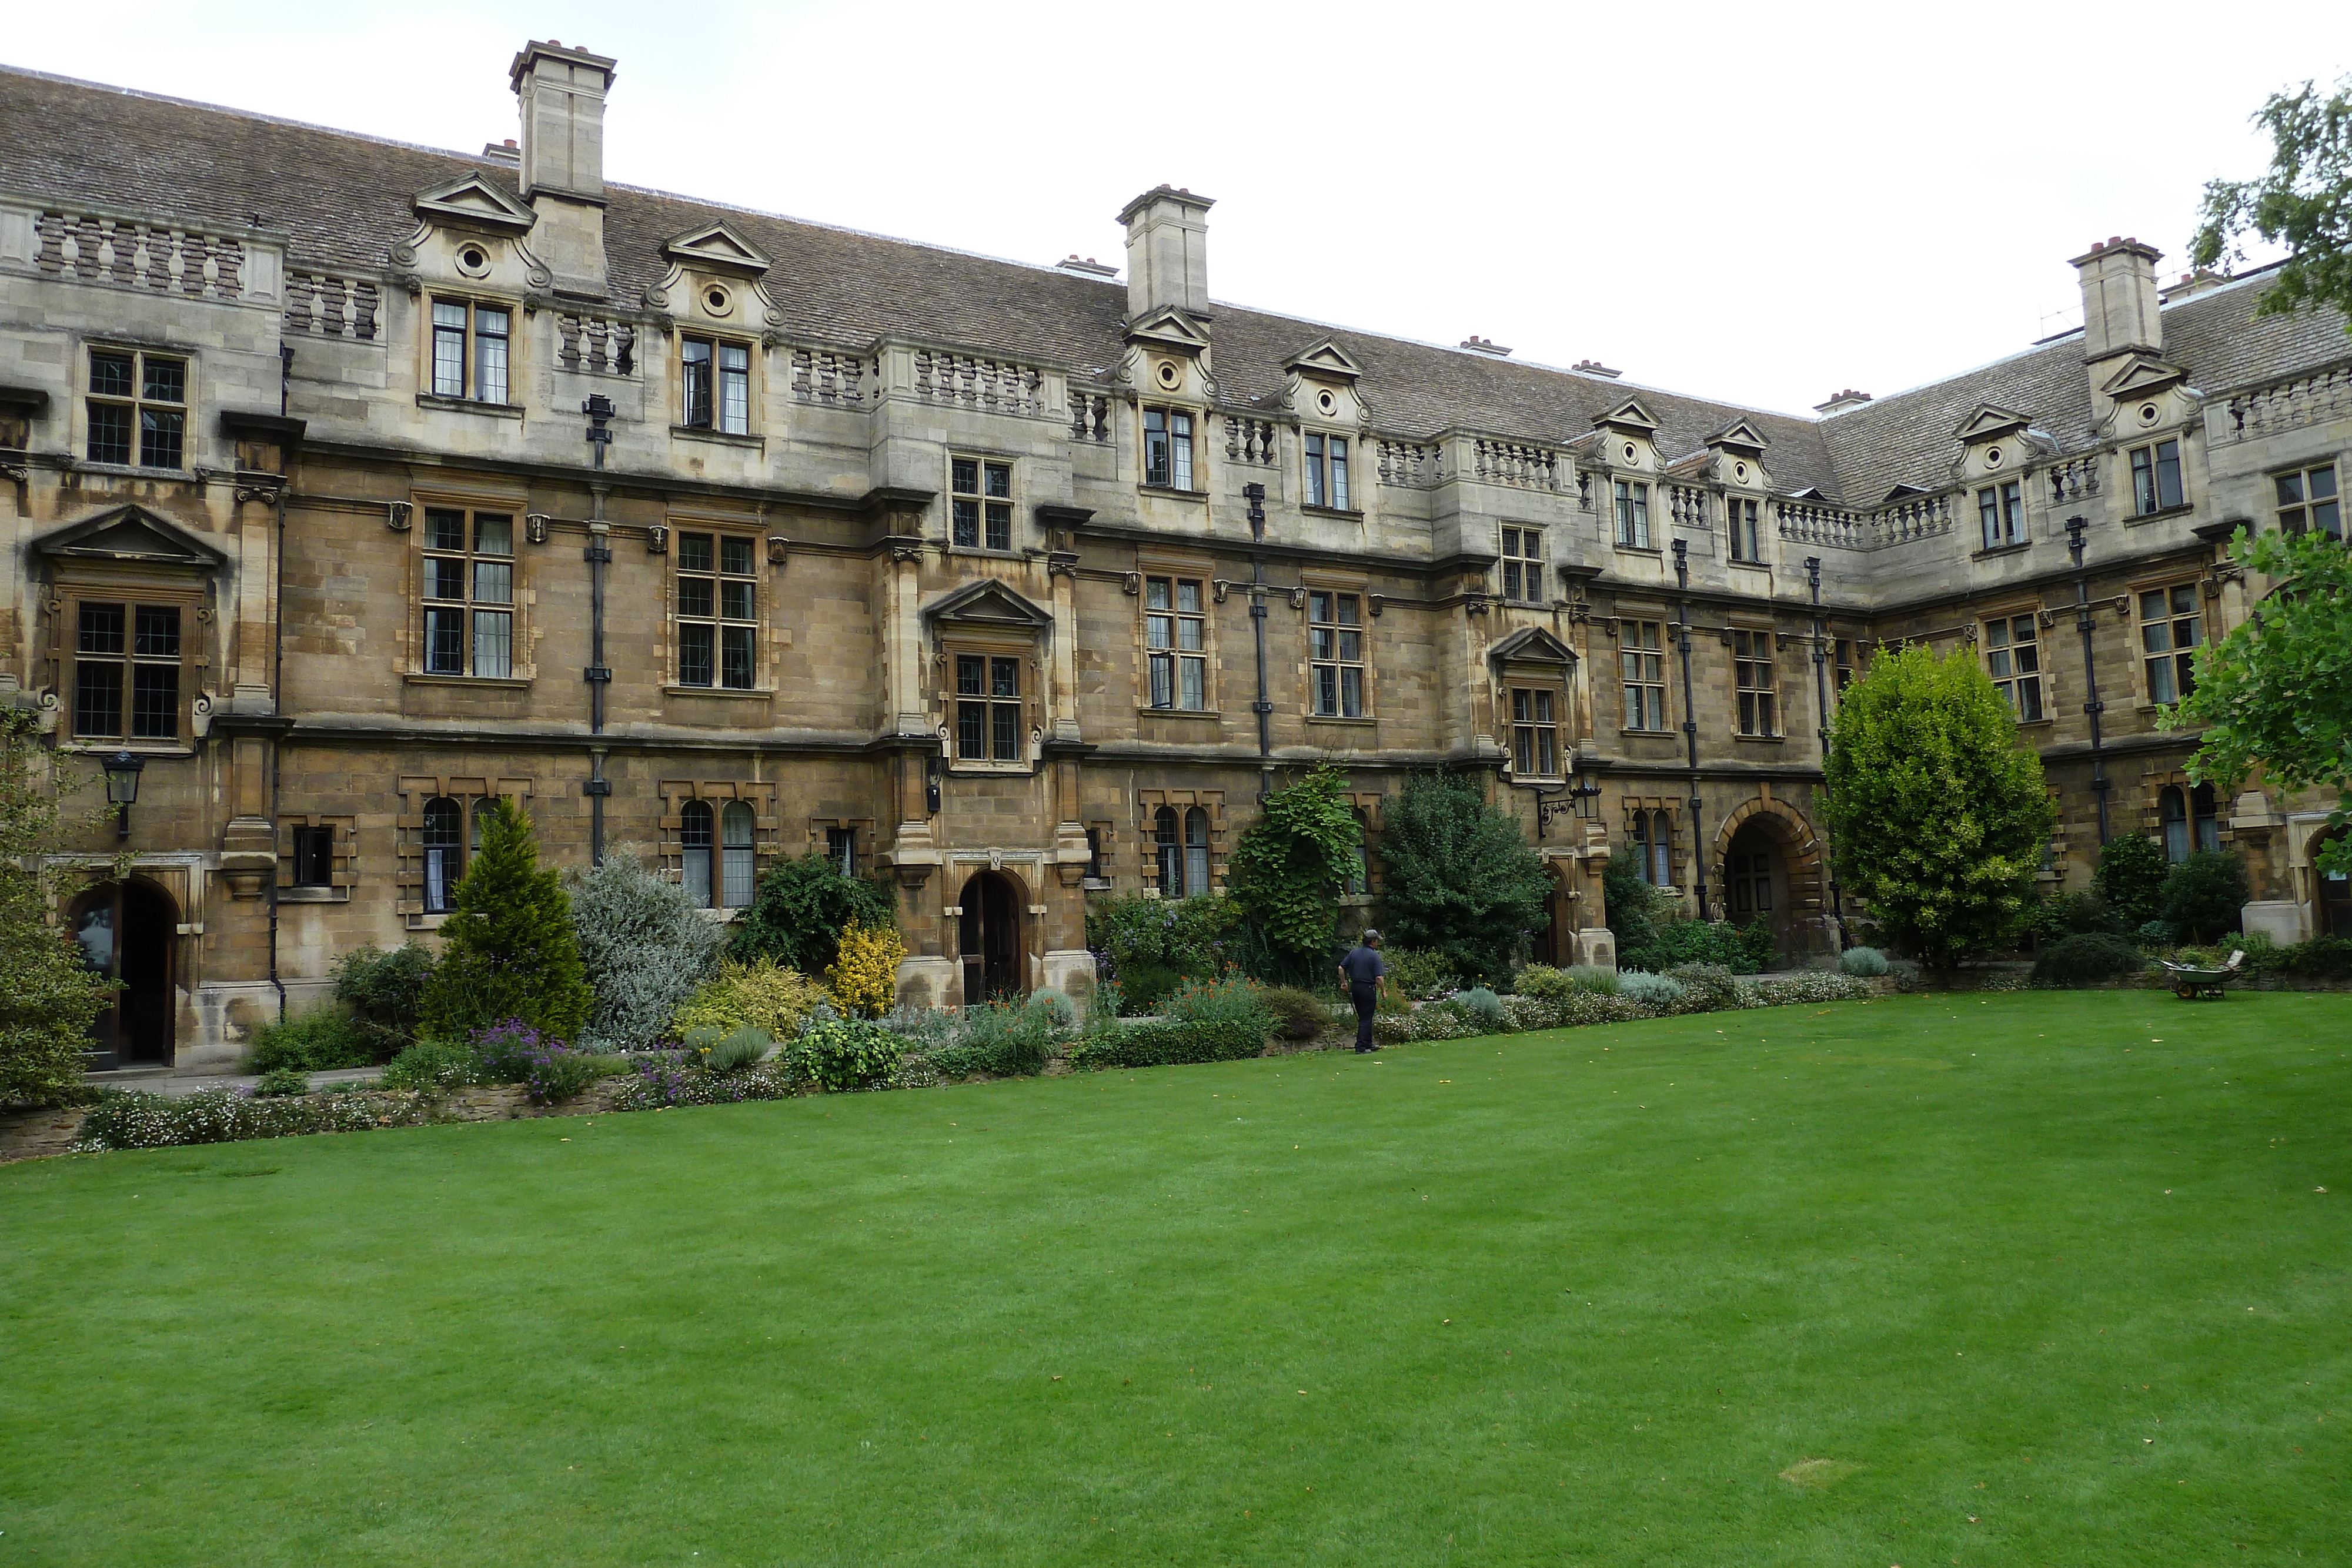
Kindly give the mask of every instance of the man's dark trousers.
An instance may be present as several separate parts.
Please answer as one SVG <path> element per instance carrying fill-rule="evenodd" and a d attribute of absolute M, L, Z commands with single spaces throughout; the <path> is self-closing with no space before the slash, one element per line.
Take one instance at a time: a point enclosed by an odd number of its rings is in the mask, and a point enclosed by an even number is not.
<path fill-rule="evenodd" d="M 1352 985 L 1351 998 L 1358 1017 L 1358 1031 L 1355 1050 L 1360 1052 L 1368 1052 L 1374 1050 L 1373 1021 L 1377 1005 L 1378 988 L 1376 985 Z"/>

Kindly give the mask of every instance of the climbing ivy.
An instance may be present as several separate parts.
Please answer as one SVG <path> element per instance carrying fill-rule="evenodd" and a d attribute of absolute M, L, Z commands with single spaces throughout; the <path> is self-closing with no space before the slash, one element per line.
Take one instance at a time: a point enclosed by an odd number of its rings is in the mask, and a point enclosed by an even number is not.
<path fill-rule="evenodd" d="M 1343 771 L 1324 763 L 1297 782 L 1267 797 L 1261 816 L 1242 834 L 1233 858 L 1232 891 L 1273 953 L 1293 962 L 1328 957 L 1335 942 L 1337 896 L 1356 867 L 1360 829 L 1346 796 L 1348 779 Z"/>

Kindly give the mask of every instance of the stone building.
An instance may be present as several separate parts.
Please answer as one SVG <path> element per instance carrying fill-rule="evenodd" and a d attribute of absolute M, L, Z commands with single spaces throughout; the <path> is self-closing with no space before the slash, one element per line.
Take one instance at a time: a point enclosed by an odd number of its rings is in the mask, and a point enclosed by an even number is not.
<path fill-rule="evenodd" d="M 2337 528 L 2338 455 L 2352 437 L 2352 344 L 2336 318 L 2255 319 L 2258 279 L 2157 281 L 2155 250 L 2115 240 L 2079 256 L 2087 326 L 1992 365 L 1875 402 L 1847 392 L 1801 418 L 1636 385 L 1601 365 L 1531 366 L 1482 339 L 1437 347 L 1215 303 L 1207 286 L 1208 197 L 1161 185 L 1126 205 L 1127 264 L 1021 265 L 604 183 L 600 148 L 614 61 L 551 42 L 514 57 L 520 137 L 468 157 L 26 72 L 0 76 L 0 700 L 37 708 L 55 747 L 85 768 L 124 750 L 144 762 L 117 882 L 102 829 L 60 915 L 127 988 L 101 1042 L 112 1061 L 216 1068 L 254 1024 L 316 995 L 339 951 L 434 930 L 489 796 L 519 798 L 559 863 L 637 843 L 724 916 L 777 859 L 820 851 L 898 883 L 912 998 L 1090 981 L 1083 912 L 1092 892 L 1211 893 L 1261 794 L 1326 758 L 1347 766 L 1370 841 L 1409 770 L 1468 768 L 1524 822 L 1558 876 L 1546 956 L 1609 964 L 1599 870 L 1615 853 L 1710 914 L 1770 921 L 1790 954 L 1837 940 L 1814 802 L 1824 704 L 1880 643 L 1969 643 L 2011 692 L 2064 808 L 2047 879 L 2081 887 L 2101 829 L 2242 850 L 2259 883 L 2252 920 L 2284 936 L 2347 921 L 2343 885 L 2312 877 L 2320 809 L 2257 789 L 2219 800 L 2180 772 L 2194 737 L 2153 729 L 2188 647 L 2236 622 L 2256 595 L 2221 548 L 2237 524 Z"/>

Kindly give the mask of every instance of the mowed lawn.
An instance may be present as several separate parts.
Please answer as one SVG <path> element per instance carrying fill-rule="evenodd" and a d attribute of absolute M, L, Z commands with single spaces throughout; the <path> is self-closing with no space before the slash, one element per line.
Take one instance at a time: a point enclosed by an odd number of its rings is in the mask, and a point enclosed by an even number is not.
<path fill-rule="evenodd" d="M 2032 993 L 1784 1009 L 1542 1035 L 929 1092 L 291 1140 L 30 1163 L 0 1173 L 0 1564 L 1591 1563 L 1799 1565 L 2341 1563 L 2352 1558 L 2352 996 L 2244 995 L 2197 1006 L 2152 993 Z"/>

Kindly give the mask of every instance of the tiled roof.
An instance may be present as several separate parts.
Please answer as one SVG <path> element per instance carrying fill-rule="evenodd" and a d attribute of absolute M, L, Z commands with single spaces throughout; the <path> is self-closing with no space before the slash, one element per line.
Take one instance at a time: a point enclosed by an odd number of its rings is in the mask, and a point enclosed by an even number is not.
<path fill-rule="evenodd" d="M 1946 482 L 1953 427 L 1979 401 L 2016 407 L 2070 447 L 2088 439 L 2089 399 L 2077 340 L 2068 340 L 1820 422 L 1230 306 L 1216 307 L 1212 328 L 1219 389 L 1229 401 L 1266 401 L 1282 390 L 1284 359 L 1328 333 L 1364 366 L 1360 387 L 1382 433 L 1424 438 L 1454 424 L 1532 441 L 1568 442 L 1587 434 L 1596 414 L 1635 394 L 1660 418 L 1659 446 L 1669 460 L 1698 449 L 1707 435 L 1743 413 L 1771 441 L 1765 465 L 1785 490 L 1818 489 L 1866 507 L 1899 482 L 1932 487 Z M 414 194 L 470 171 L 511 192 L 513 171 L 459 154 L 0 67 L 0 187 L 116 208 L 160 211 L 234 231 L 253 223 L 289 235 L 294 263 L 330 271 L 381 272 L 390 246 L 415 230 Z M 607 185 L 606 241 L 614 302 L 630 306 L 667 271 L 662 242 L 717 216 L 773 257 L 767 283 L 790 330 L 854 345 L 894 334 L 1101 371 L 1124 352 L 1125 287 L 1115 282 L 625 186 Z M 2348 347 L 2334 317 L 2251 319 L 2255 290 L 2239 286 L 2188 299 L 2166 310 L 2167 354 L 2208 392 L 2345 357 Z"/>

